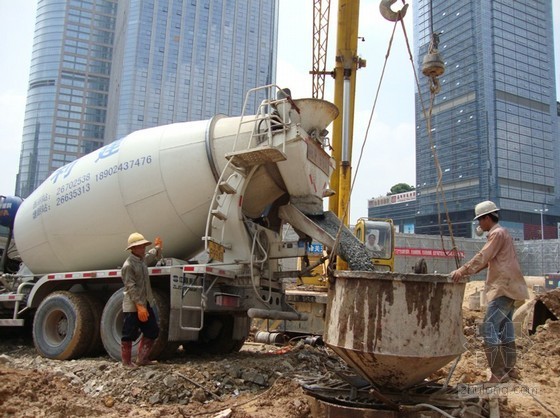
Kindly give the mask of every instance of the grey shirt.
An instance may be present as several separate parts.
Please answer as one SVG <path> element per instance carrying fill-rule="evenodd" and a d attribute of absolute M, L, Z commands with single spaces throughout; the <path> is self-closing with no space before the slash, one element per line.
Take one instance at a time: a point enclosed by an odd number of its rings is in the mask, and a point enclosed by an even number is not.
<path fill-rule="evenodd" d="M 122 278 L 124 285 L 123 312 L 137 312 L 136 304 L 141 304 L 147 307 L 147 301 L 154 307 L 153 295 L 147 265 L 157 257 L 157 251 L 155 248 L 147 252 L 144 259 L 138 257 L 132 254 L 126 260 L 121 270 Z"/>

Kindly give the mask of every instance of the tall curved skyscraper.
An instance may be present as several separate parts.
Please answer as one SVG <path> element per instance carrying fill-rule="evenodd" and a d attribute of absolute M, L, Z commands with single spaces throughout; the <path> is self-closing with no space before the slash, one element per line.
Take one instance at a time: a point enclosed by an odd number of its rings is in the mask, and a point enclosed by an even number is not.
<path fill-rule="evenodd" d="M 275 82 L 278 6 L 276 0 L 40 0 L 38 5 L 16 194 L 25 198 L 55 170 L 79 157 L 135 130 L 169 123 L 209 118 L 218 113 L 236 115 L 241 113 L 245 94 L 249 89 Z M 263 96 L 256 95 L 248 105 L 249 112 L 255 111 Z"/>

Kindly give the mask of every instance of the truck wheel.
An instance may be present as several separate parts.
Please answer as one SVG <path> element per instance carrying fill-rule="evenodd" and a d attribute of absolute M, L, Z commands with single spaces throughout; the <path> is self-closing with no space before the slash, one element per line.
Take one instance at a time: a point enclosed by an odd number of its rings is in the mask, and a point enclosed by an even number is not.
<path fill-rule="evenodd" d="M 93 322 L 92 332 L 89 346 L 83 356 L 94 356 L 98 355 L 104 351 L 103 343 L 101 339 L 100 328 L 101 318 L 104 306 L 103 300 L 97 294 L 82 293 L 83 297 L 88 304 L 92 312 Z"/>
<path fill-rule="evenodd" d="M 422 258 L 417 261 L 414 267 L 414 273 L 417 274 L 427 274 L 427 265 L 426 260 Z"/>
<path fill-rule="evenodd" d="M 114 359 L 120 361 L 121 359 L 121 342 L 123 318 L 122 303 L 124 296 L 124 287 L 114 293 L 109 299 L 105 305 L 101 318 L 100 332 L 103 345 L 108 354 Z M 153 346 L 150 357 L 157 358 L 167 345 L 169 317 L 169 305 L 168 296 L 163 292 L 158 289 L 153 290 L 155 302 L 154 311 L 157 317 L 160 333 Z M 139 339 L 133 343 L 132 354 L 134 358 L 137 354 Z"/>
<path fill-rule="evenodd" d="M 190 352 L 199 353 L 226 354 L 239 351 L 245 342 L 245 338 L 239 339 L 233 339 L 233 333 L 235 320 L 233 315 L 217 315 L 207 314 L 204 319 L 205 323 L 203 328 L 200 333 L 198 342 L 186 343 L 186 350 Z"/>
<path fill-rule="evenodd" d="M 59 291 L 47 296 L 39 306 L 35 314 L 32 331 L 35 348 L 41 356 L 53 359 L 64 360 L 77 358 L 84 354 L 91 340 L 91 335 L 93 327 L 93 317 L 90 307 L 83 296 L 66 291 Z"/>
<path fill-rule="evenodd" d="M 150 355 L 151 360 L 159 358 L 160 354 L 163 353 L 169 343 L 168 341 L 169 319 L 170 306 L 169 305 L 169 295 L 165 292 L 159 289 L 153 289 L 154 298 L 156 306 L 154 308 L 155 314 L 156 314 L 160 331 L 159 335 L 155 342 Z"/>

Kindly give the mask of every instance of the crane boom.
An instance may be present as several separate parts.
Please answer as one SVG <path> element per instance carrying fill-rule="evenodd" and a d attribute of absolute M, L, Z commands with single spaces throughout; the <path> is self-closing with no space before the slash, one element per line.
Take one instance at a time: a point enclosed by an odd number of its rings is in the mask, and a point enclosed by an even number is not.
<path fill-rule="evenodd" d="M 324 94 L 326 70 L 326 63 L 328 44 L 329 21 L 330 9 L 330 0 L 314 0 L 313 19 L 313 64 L 311 73 L 313 85 L 312 88 L 312 98 L 324 99 Z"/>

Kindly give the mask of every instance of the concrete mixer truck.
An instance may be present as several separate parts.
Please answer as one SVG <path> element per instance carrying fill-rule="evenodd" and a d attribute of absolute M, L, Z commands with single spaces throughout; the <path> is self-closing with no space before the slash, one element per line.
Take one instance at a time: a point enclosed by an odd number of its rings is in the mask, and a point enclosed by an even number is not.
<path fill-rule="evenodd" d="M 136 230 L 150 238 L 161 236 L 165 258 L 149 269 L 156 300 L 155 309 L 161 331 L 152 353 L 153 358 L 181 345 L 220 354 L 239 350 L 249 333 L 251 317 L 296 320 L 305 319 L 285 301 L 281 279 L 296 273 L 283 271 L 279 259 L 303 256 L 312 239 L 332 246 L 332 237 L 309 218 L 324 216 L 323 197 L 329 194 L 329 178 L 335 164 L 327 151 L 326 128 L 338 114 L 337 108 L 329 102 L 315 99 L 294 100 L 277 86 L 266 86 L 270 98 L 262 102 L 256 115 L 234 117 L 216 116 L 210 120 L 172 124 L 138 131 L 111 143 L 57 170 L 20 205 L 13 222 L 13 237 L 23 264 L 17 273 L 3 271 L 0 327 L 31 325 L 35 347 L 42 356 L 57 359 L 80 358 L 103 350 L 119 360 L 123 294 L 120 267 L 128 255 L 124 250 L 128 235 Z M 282 226 L 289 222 L 298 232 L 298 240 L 287 241 L 282 238 Z"/>

